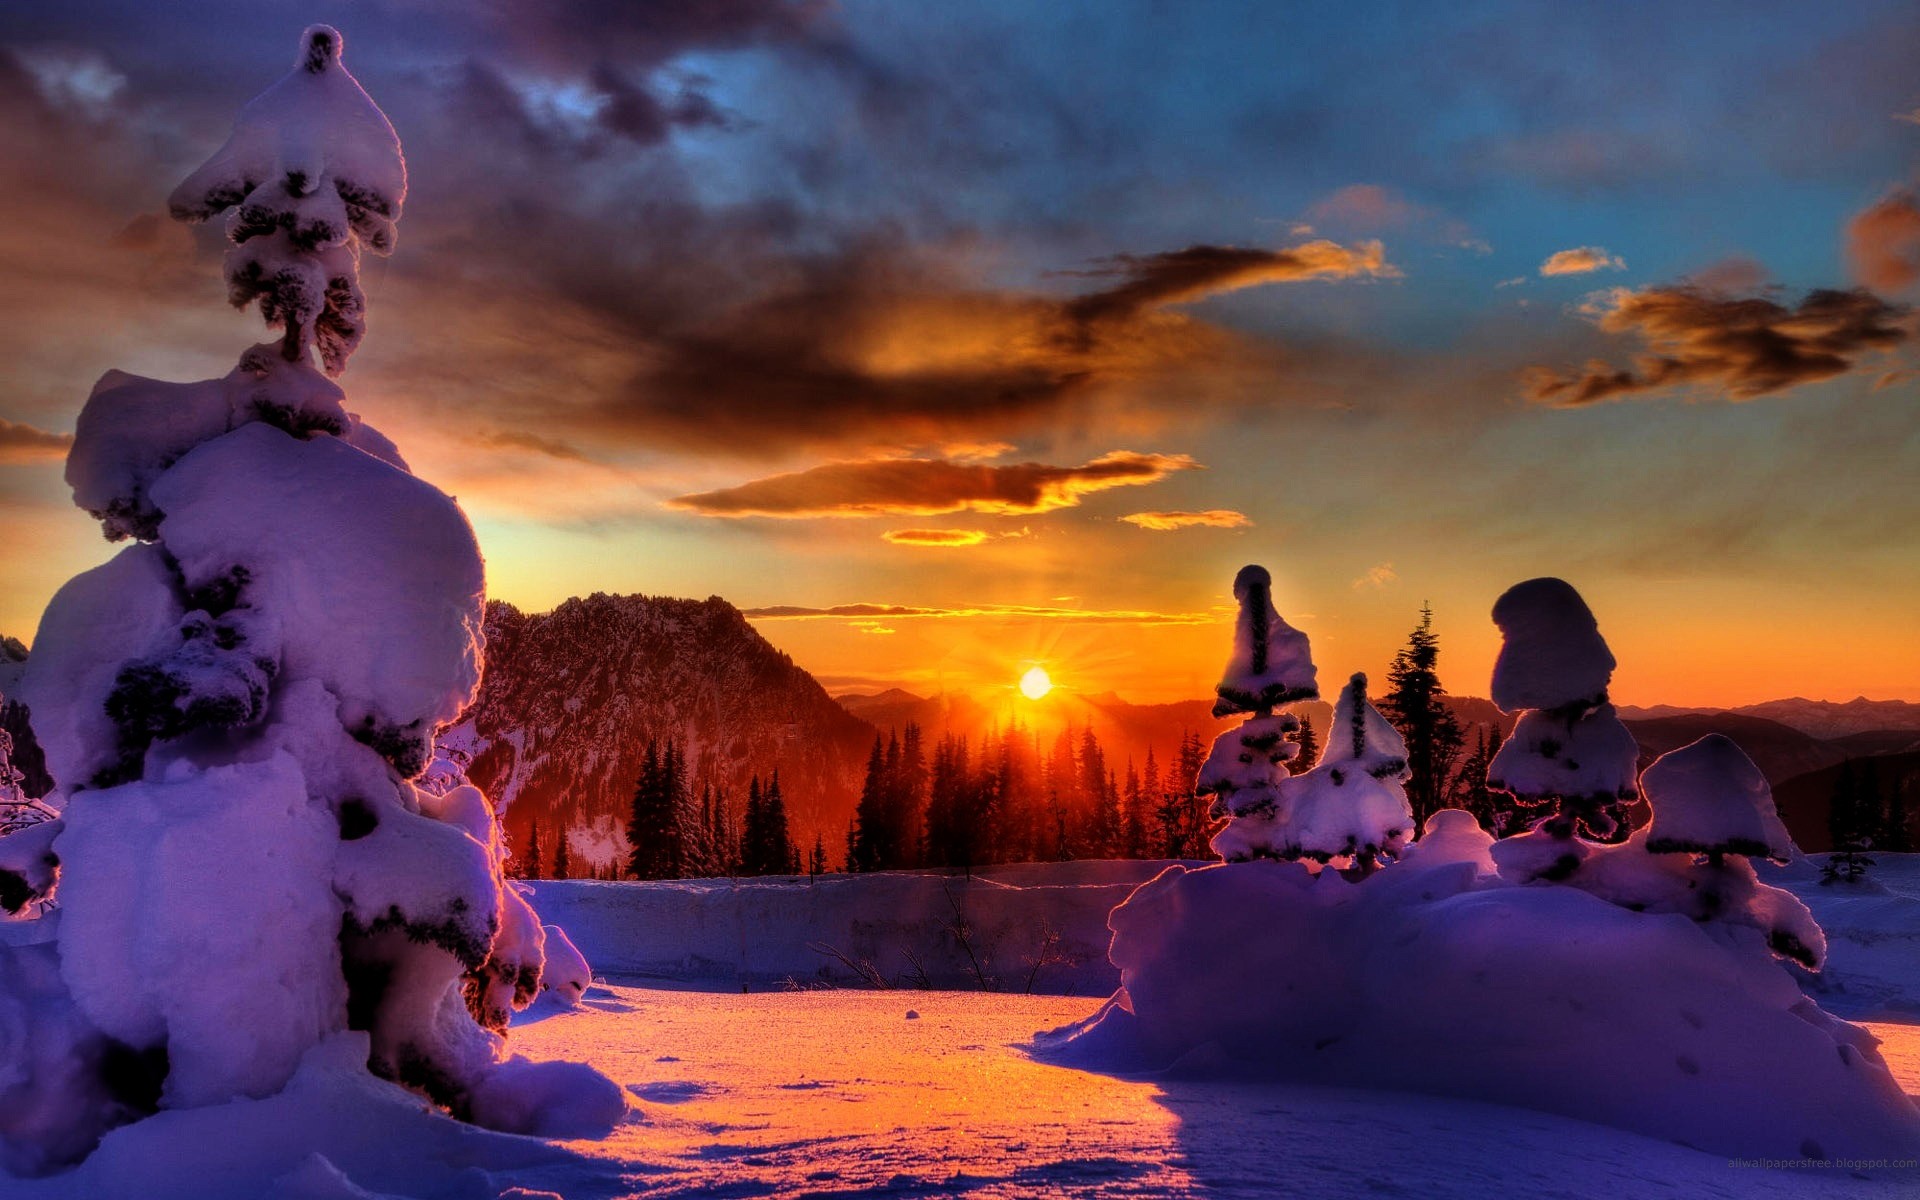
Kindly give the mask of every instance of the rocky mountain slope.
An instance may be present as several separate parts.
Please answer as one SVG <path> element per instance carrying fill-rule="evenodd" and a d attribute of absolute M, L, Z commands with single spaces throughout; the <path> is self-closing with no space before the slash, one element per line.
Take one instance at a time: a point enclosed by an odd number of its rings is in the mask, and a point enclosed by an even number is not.
<path fill-rule="evenodd" d="M 779 771 L 797 842 L 809 845 L 816 831 L 837 847 L 858 793 L 875 730 L 837 705 L 812 677 L 764 640 L 734 607 L 717 597 L 701 600 L 597 594 L 568 600 L 550 613 L 528 615 L 498 600 L 488 605 L 486 661 L 479 698 L 442 740 L 474 754 L 468 776 L 506 809 L 511 833 L 520 846 L 538 818 L 550 851 L 557 822 L 576 828 L 575 857 L 604 860 L 616 850 L 648 740 L 680 739 L 692 779 L 729 791 L 735 810 L 743 805 L 750 777 Z"/>

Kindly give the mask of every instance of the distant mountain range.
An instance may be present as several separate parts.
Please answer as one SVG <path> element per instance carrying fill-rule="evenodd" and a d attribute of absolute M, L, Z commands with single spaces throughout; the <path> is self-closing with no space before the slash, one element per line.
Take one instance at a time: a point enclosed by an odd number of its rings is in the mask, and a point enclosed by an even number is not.
<path fill-rule="evenodd" d="M 1823 740 L 1833 740 L 1851 735 L 1897 731 L 1920 732 L 1920 704 L 1903 701 L 1873 701 L 1863 697 L 1845 702 L 1819 701 L 1796 698 L 1776 700 L 1729 709 L 1689 708 L 1662 705 L 1645 708 L 1620 706 L 1622 718 L 1661 718 L 1722 712 L 1774 721 Z"/>

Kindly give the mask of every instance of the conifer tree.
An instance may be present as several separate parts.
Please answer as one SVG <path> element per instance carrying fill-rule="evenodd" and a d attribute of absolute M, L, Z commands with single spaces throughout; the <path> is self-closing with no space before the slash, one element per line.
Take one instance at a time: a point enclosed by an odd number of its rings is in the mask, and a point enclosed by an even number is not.
<path fill-rule="evenodd" d="M 1872 811 L 1862 778 L 1850 758 L 1842 762 L 1831 796 L 1828 817 L 1828 829 L 1832 851 L 1822 869 L 1822 883 L 1858 882 L 1874 862 L 1865 853 L 1874 843 L 1871 832 L 1878 814 Z"/>
<path fill-rule="evenodd" d="M 558 832 L 552 878 L 556 880 L 566 880 L 572 878 L 568 830 L 563 824 Z"/>
<path fill-rule="evenodd" d="M 633 800 L 627 832 L 630 848 L 628 870 L 630 877 L 643 880 L 677 878 L 683 874 L 684 858 L 678 751 L 670 740 L 664 750 L 655 742 L 649 741 Z"/>
<path fill-rule="evenodd" d="M 540 822 L 536 819 L 532 824 L 527 848 L 519 863 L 522 877 L 530 879 L 541 879 L 544 868 L 544 850 L 542 844 Z"/>
<path fill-rule="evenodd" d="M 884 869 L 888 849 L 886 823 L 888 775 L 886 741 L 877 733 L 870 755 L 860 798 L 853 816 L 848 835 L 847 869 L 851 872 L 869 872 Z"/>
<path fill-rule="evenodd" d="M 798 871 L 798 857 L 792 841 L 788 817 L 777 768 L 771 778 L 763 798 L 763 816 L 764 822 L 762 874 L 792 874 Z"/>
<path fill-rule="evenodd" d="M 1290 773 L 1298 774 L 1310 769 L 1318 761 L 1319 745 L 1315 729 L 1308 715 L 1303 712 L 1298 714 L 1299 730 L 1296 739 L 1299 749 L 1297 753 L 1287 764 Z"/>
<path fill-rule="evenodd" d="M 1133 859 L 1144 857 L 1146 852 L 1147 826 L 1146 804 L 1141 778 L 1129 756 L 1122 793 L 1122 843 L 1118 853 L 1122 857 Z"/>
<path fill-rule="evenodd" d="M 1408 644 L 1397 653 L 1388 671 L 1388 689 L 1378 708 L 1392 720 L 1406 742 L 1410 775 L 1406 790 L 1417 827 L 1422 826 L 1428 816 L 1446 806 L 1450 783 L 1464 744 L 1464 736 L 1453 713 L 1442 698 L 1445 691 L 1437 675 L 1438 640 L 1432 629 L 1432 609 L 1423 605 L 1420 622 L 1409 635 Z"/>
<path fill-rule="evenodd" d="M 816 832 L 816 838 L 808 861 L 808 874 L 812 877 L 816 877 L 829 871 L 823 836 Z"/>

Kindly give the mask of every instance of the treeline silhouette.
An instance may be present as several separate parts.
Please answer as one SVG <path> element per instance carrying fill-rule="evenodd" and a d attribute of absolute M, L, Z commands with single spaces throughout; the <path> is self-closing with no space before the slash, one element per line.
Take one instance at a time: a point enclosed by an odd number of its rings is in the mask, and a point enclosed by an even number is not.
<path fill-rule="evenodd" d="M 567 838 L 555 830 L 550 850 L 537 823 L 526 847 L 515 850 L 515 871 L 523 877 L 664 879 L 689 877 L 820 874 L 836 867 L 857 872 L 919 868 L 963 870 L 999 863 L 1114 858 L 1211 859 L 1209 799 L 1196 796 L 1192 787 L 1209 747 L 1200 730 L 1185 732 L 1163 759 L 1157 746 L 1118 762 L 1088 726 L 1047 736 L 1016 721 L 972 739 L 948 733 L 932 744 L 914 722 L 875 737 L 853 817 L 832 863 L 824 837 L 807 847 L 795 845 L 778 777 L 753 778 L 743 804 L 705 782 L 695 790 L 679 742 L 649 743 L 625 832 L 630 850 L 625 859 L 594 868 L 575 861 Z M 1463 728 L 1447 703 L 1438 671 L 1440 647 L 1427 607 L 1391 664 L 1379 707 L 1406 739 L 1411 776 L 1406 789 L 1417 829 L 1439 808 L 1462 807 L 1497 837 L 1522 832 L 1537 815 L 1487 785 L 1487 770 L 1503 739 L 1498 726 Z M 1874 798 L 1842 802 L 1843 811 L 1862 814 L 1851 823 L 1878 831 L 1888 826 Z M 1321 733 L 1303 715 L 1295 772 L 1314 765 Z M 1854 782 L 1849 793 L 1873 791 Z"/>

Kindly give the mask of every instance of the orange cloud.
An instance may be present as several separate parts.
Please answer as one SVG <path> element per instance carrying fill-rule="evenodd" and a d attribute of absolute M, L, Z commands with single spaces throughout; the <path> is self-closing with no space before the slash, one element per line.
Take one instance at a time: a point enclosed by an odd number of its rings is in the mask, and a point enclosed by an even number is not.
<path fill-rule="evenodd" d="M 1868 287 L 1890 292 L 1902 291 L 1920 281 L 1920 197 L 1911 189 L 1901 188 L 1893 191 L 1852 218 L 1846 229 L 1846 251 L 1855 278 Z"/>
<path fill-rule="evenodd" d="M 1583 246 L 1558 251 L 1549 256 L 1539 267 L 1539 275 L 1548 277 L 1589 273 L 1601 270 L 1623 270 L 1627 266 L 1620 257 L 1608 253 L 1604 248 L 1595 246 Z"/>
<path fill-rule="evenodd" d="M 768 477 L 729 488 L 677 497 L 666 502 L 669 507 L 722 517 L 865 517 L 885 515 L 936 515 L 964 511 L 1006 515 L 1042 513 L 1079 504 L 1082 495 L 1114 488 L 1154 483 L 1177 471 L 1201 469 L 1190 456 L 1113 452 L 1076 467 L 1028 463 L 999 466 L 939 459 L 880 459 L 827 464 L 802 471 Z"/>
<path fill-rule="evenodd" d="M 72 444 L 73 435 L 52 433 L 27 424 L 12 422 L 0 417 L 0 463 L 15 464 L 58 461 L 64 458 Z"/>
<path fill-rule="evenodd" d="M 886 531 L 881 537 L 891 544 L 927 547 L 968 547 L 983 544 L 990 536 L 987 531 L 970 529 L 904 529 Z"/>
<path fill-rule="evenodd" d="M 1233 510 L 1216 509 L 1200 511 L 1157 511 L 1133 513 L 1119 517 L 1121 521 L 1133 524 L 1145 530 L 1168 531 L 1191 527 L 1240 528 L 1250 527 L 1253 523 L 1245 514 Z"/>
<path fill-rule="evenodd" d="M 1649 348 L 1627 369 L 1596 360 L 1570 375 L 1535 366 L 1525 373 L 1524 385 L 1530 401 L 1560 407 L 1575 407 L 1674 386 L 1697 384 L 1717 388 L 1729 399 L 1746 400 L 1855 371 L 1867 354 L 1897 346 L 1913 337 L 1909 310 L 1863 290 L 1813 290 L 1794 308 L 1761 296 L 1731 296 L 1690 283 L 1633 290 L 1616 288 L 1590 306 L 1604 332 L 1639 338 Z"/>

